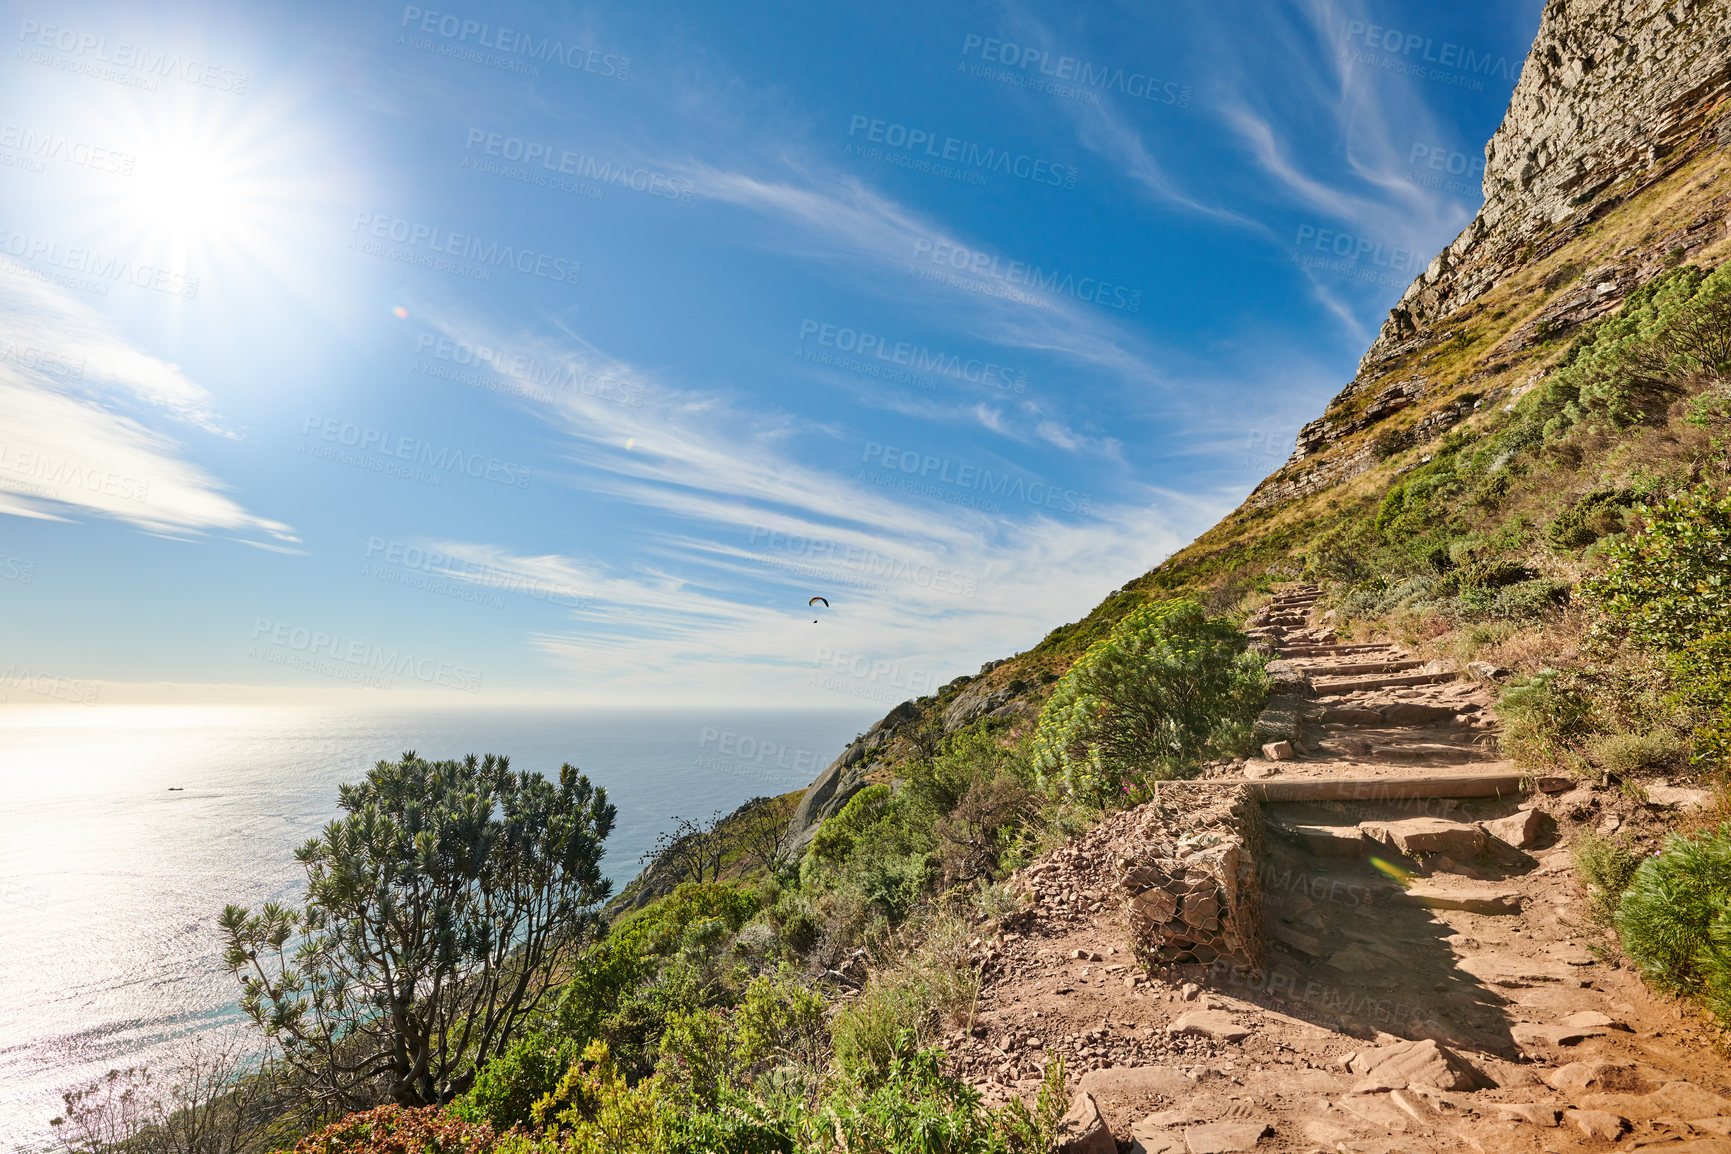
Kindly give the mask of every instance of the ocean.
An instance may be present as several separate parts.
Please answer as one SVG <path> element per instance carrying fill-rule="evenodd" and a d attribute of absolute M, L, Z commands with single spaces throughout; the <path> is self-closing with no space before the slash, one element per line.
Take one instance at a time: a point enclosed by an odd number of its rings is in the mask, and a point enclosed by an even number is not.
<path fill-rule="evenodd" d="M 160 707 L 0 710 L 0 1150 L 46 1151 L 62 1093 L 115 1068 L 162 1063 L 186 1035 L 236 1027 L 236 981 L 222 970 L 216 918 L 224 905 L 298 900 L 305 879 L 292 853 L 337 814 L 337 786 L 410 748 L 429 760 L 492 752 L 510 755 L 512 768 L 554 774 L 568 760 L 605 788 L 620 813 L 604 865 L 617 890 L 638 871 L 640 856 L 677 816 L 702 818 L 748 799 L 802 788 L 878 715 L 849 711 L 453 709 L 344 714 L 298 710 Z"/>

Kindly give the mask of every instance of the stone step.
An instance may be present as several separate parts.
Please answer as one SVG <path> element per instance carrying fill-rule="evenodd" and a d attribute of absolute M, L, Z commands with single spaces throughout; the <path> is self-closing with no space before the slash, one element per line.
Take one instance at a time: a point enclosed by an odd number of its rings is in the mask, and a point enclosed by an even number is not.
<path fill-rule="evenodd" d="M 1450 720 L 1463 714 L 1481 712 L 1480 708 L 1473 703 L 1464 703 L 1458 706 L 1439 703 L 1411 701 L 1376 702 L 1372 701 L 1352 706 L 1325 707 L 1317 719 L 1322 725 L 1355 727 L 1382 726 L 1402 728 L 1428 725 L 1441 721 Z"/>
<path fill-rule="evenodd" d="M 1452 672 L 1405 674 L 1339 681 L 1313 681 L 1317 697 L 1336 696 L 1385 688 L 1407 687 L 1456 681 L 1460 674 Z"/>
<path fill-rule="evenodd" d="M 1271 830 L 1317 857 L 1359 857 L 1366 853 L 1371 845 L 1356 825 L 1344 826 L 1305 822 L 1270 822 Z"/>
<path fill-rule="evenodd" d="M 1295 645 L 1283 651 L 1283 656 L 1294 658 L 1303 657 L 1341 655 L 1351 655 L 1378 652 L 1399 653 L 1393 647 L 1378 643 L 1364 643 L 1362 644 L 1305 644 Z"/>
<path fill-rule="evenodd" d="M 1539 778 L 1536 783 L 1531 776 L 1515 772 L 1489 771 L 1371 777 L 1336 777 L 1318 778 L 1286 777 L 1246 782 L 1243 789 L 1264 803 L 1337 801 L 1370 803 L 1395 800 L 1439 798 L 1497 797 L 1524 795 L 1536 787 L 1546 792 L 1559 792 L 1573 784 L 1562 778 Z"/>
<path fill-rule="evenodd" d="M 1316 664 L 1301 666 L 1300 671 L 1313 676 L 1317 675 L 1342 676 L 1366 674 L 1394 673 L 1421 668 L 1425 663 L 1417 660 L 1409 659 L 1393 659 L 1382 661 L 1365 661 L 1334 664 Z"/>
<path fill-rule="evenodd" d="M 1374 745 L 1368 754 L 1358 756 L 1362 759 L 1398 764 L 1429 763 L 1462 764 L 1498 760 L 1500 755 L 1494 750 L 1472 745 L 1430 742 L 1405 745 Z"/>

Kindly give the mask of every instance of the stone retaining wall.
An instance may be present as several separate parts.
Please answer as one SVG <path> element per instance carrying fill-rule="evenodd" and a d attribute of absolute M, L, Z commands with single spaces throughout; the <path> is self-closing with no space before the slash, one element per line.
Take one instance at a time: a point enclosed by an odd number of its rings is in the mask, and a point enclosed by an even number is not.
<path fill-rule="evenodd" d="M 1263 945 L 1258 867 L 1262 852 L 1263 826 L 1259 804 L 1241 787 L 1175 784 L 1162 787 L 1160 800 L 1139 808 L 1115 845 L 1118 886 L 1124 900 L 1133 950 L 1145 967 L 1230 964 L 1253 969 L 1261 964 Z"/>

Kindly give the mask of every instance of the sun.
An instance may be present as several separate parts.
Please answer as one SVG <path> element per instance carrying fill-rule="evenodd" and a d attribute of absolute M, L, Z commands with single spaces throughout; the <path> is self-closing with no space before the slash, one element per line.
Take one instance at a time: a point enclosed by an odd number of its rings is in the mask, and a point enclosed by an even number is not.
<path fill-rule="evenodd" d="M 333 181 L 328 163 L 329 147 L 302 111 L 254 98 L 242 102 L 157 102 L 131 111 L 119 127 L 136 160 L 130 178 L 110 182 L 96 214 L 102 224 L 137 259 L 212 273 L 225 266 L 253 277 L 270 271 L 295 280 L 297 266 L 305 265 L 305 237 L 310 214 L 330 200 Z"/>
<path fill-rule="evenodd" d="M 244 170 L 245 152 L 232 140 L 172 135 L 154 142 L 152 147 L 142 148 L 131 186 L 126 192 L 126 214 L 143 230 L 182 243 L 226 237 L 251 227 L 257 208 Z"/>

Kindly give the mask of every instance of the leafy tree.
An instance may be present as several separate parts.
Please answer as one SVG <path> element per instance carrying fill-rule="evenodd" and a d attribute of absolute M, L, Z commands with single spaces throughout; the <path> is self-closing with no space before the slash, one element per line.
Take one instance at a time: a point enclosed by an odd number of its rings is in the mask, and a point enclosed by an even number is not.
<path fill-rule="evenodd" d="M 1178 599 L 1151 603 L 1125 616 L 1105 639 L 1095 643 L 1058 682 L 1044 709 L 1035 736 L 1035 765 L 1047 780 L 1060 775 L 1070 790 L 1099 802 L 1116 800 L 1148 780 L 1171 778 L 1189 771 L 1211 750 L 1225 751 L 1246 739 L 1266 690 L 1261 658 L 1246 651 L 1246 638 L 1228 618 L 1207 616 L 1194 600 Z"/>
<path fill-rule="evenodd" d="M 690 882 L 703 883 L 719 881 L 729 848 L 724 814 L 718 810 L 708 818 L 700 821 L 674 815 L 675 827 L 662 833 L 640 859 L 641 864 L 671 880 L 675 885 Z"/>
<path fill-rule="evenodd" d="M 598 907 L 611 892 L 598 866 L 616 814 L 605 793 L 567 763 L 556 784 L 535 773 L 512 774 L 504 756 L 429 762 L 408 751 L 398 763 L 380 761 L 362 783 L 340 787 L 341 817 L 296 852 L 309 880 L 303 910 L 272 903 L 256 914 L 231 904 L 222 915 L 227 967 L 241 979 L 244 1012 L 273 1040 L 322 1105 L 346 1108 L 367 1104 L 380 1088 L 405 1107 L 447 1102 L 470 1086 L 480 1065 L 504 1053 L 599 924 Z"/>
<path fill-rule="evenodd" d="M 1731 579 L 1731 494 L 1704 484 L 1640 511 L 1647 525 L 1641 533 L 1612 547 L 1607 570 L 1582 582 L 1583 593 L 1602 613 L 1594 634 L 1596 642 L 1624 643 L 1666 663 L 1675 689 L 1671 702 L 1693 720 L 1697 760 L 1724 764 L 1731 759 Z"/>

